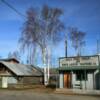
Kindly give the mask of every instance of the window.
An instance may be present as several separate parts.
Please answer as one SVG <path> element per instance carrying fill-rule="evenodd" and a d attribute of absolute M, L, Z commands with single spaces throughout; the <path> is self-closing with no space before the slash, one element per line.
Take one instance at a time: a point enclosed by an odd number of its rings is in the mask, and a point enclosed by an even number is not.
<path fill-rule="evenodd" d="M 76 80 L 78 81 L 87 80 L 87 72 L 86 74 L 83 70 L 83 73 L 81 70 L 80 72 L 76 72 Z"/>
<path fill-rule="evenodd" d="M 82 57 L 82 60 L 89 60 L 91 58 L 89 57 Z"/>
<path fill-rule="evenodd" d="M 72 61 L 72 58 L 66 58 L 66 61 Z"/>
<path fill-rule="evenodd" d="M 62 64 L 62 66 L 66 67 L 67 66 L 69 65 L 67 64 Z"/>

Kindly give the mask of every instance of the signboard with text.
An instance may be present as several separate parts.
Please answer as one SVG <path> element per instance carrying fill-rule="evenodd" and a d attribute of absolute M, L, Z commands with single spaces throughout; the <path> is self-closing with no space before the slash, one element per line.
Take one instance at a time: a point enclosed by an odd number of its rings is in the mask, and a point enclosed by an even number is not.
<path fill-rule="evenodd" d="M 80 57 L 70 57 L 64 58 L 60 58 L 60 67 L 64 66 L 68 67 L 66 66 L 98 66 L 99 64 L 99 56 L 82 56 Z"/>

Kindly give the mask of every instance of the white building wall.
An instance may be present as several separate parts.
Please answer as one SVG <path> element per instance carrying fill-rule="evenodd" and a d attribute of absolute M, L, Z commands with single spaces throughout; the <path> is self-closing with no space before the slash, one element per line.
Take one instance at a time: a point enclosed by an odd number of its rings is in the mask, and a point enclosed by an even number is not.
<path fill-rule="evenodd" d="M 76 74 L 73 74 L 72 77 L 72 84 L 73 88 L 81 89 L 79 88 L 86 89 L 93 89 L 93 74 L 87 74 L 87 80 L 85 81 L 86 80 L 81 81 L 77 81 L 76 78 Z"/>
<path fill-rule="evenodd" d="M 85 81 L 81 81 L 82 86 L 81 84 L 82 88 L 82 89 L 86 89 L 86 82 Z"/>
<path fill-rule="evenodd" d="M 63 88 L 63 83 L 64 85 L 63 80 L 63 75 L 64 74 L 60 73 L 59 80 L 59 88 Z"/>
<path fill-rule="evenodd" d="M 2 88 L 7 88 L 9 83 L 12 84 L 16 84 L 17 82 L 17 80 L 13 77 L 2 77 Z"/>
<path fill-rule="evenodd" d="M 86 88 L 90 90 L 93 89 L 93 74 L 88 74 L 87 78 L 88 76 L 88 81 L 86 83 Z"/>
<path fill-rule="evenodd" d="M 93 79 L 93 73 L 88 73 L 87 76 L 87 80 L 85 81 L 86 80 L 81 81 L 77 81 L 76 78 L 76 74 L 72 73 L 72 88 L 76 89 L 80 89 L 80 88 L 84 89 L 91 90 L 94 88 L 94 81 L 93 83 L 94 79 L 93 81 L 94 77 Z M 64 88 L 64 84 L 63 86 L 64 83 L 63 80 L 64 78 L 63 73 L 58 74 L 60 75 L 59 78 L 59 88 Z"/>
<path fill-rule="evenodd" d="M 72 74 L 72 87 L 75 88 L 80 88 L 80 81 L 77 81 L 76 78 L 76 74 Z"/>

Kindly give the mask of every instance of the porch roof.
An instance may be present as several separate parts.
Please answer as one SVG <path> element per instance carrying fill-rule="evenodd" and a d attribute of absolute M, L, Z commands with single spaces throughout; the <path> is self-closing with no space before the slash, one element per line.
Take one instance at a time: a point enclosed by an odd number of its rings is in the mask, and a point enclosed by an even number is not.
<path fill-rule="evenodd" d="M 100 69 L 100 66 L 61 66 L 63 67 L 59 67 L 58 70 L 66 71 L 64 70 L 68 71 L 67 70 L 69 71 L 70 70 L 91 70 Z"/>

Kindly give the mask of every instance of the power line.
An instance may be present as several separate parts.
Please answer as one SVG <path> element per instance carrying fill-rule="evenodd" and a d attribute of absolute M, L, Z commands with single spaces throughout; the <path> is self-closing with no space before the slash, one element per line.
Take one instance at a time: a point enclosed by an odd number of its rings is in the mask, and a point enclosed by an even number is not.
<path fill-rule="evenodd" d="M 10 4 L 6 1 L 5 0 L 1 0 L 1 1 L 14 11 L 19 15 L 22 17 L 27 17 L 24 15 L 16 9 Z"/>

